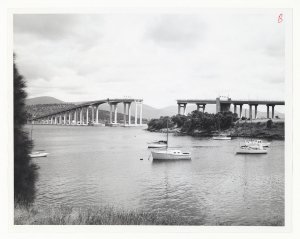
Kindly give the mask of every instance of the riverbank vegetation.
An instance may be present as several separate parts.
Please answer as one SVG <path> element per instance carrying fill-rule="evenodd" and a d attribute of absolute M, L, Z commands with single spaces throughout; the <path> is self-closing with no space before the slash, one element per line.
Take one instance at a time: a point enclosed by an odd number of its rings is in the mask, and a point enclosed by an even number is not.
<path fill-rule="evenodd" d="M 234 122 L 238 121 L 237 115 L 230 112 L 219 113 L 215 114 L 205 113 L 197 111 L 194 111 L 186 116 L 182 115 L 176 115 L 171 117 L 161 117 L 158 119 L 152 119 L 148 124 L 148 131 L 156 131 L 167 127 L 167 121 L 169 121 L 169 128 L 180 128 L 182 132 L 191 133 L 197 130 L 211 132 L 219 130 L 224 130 L 232 127 Z"/>
<path fill-rule="evenodd" d="M 31 152 L 33 145 L 32 141 L 24 130 L 23 128 L 26 122 L 25 101 L 27 95 L 25 91 L 26 85 L 25 81 L 22 75 L 20 75 L 14 60 L 13 70 L 14 78 L 14 143 L 14 196 L 15 204 L 21 203 L 26 205 L 30 204 L 34 201 L 35 193 L 35 183 L 37 179 L 37 167 L 31 160 L 29 156 Z"/>
<path fill-rule="evenodd" d="M 177 213 L 172 213 L 168 214 L 162 213 L 149 213 L 136 210 L 126 210 L 109 206 L 103 207 L 92 207 L 80 208 L 64 206 L 60 206 L 55 208 L 49 207 L 51 206 L 41 208 L 35 207 L 26 207 L 16 206 L 14 212 L 14 224 L 17 225 L 184 225 L 206 225 L 204 214 L 200 219 L 192 219 L 188 216 L 183 217 L 183 216 Z M 261 226 L 284 226 L 284 217 L 276 216 L 267 220 L 255 220 L 244 225 Z M 227 226 L 236 225 L 233 221 L 221 221 L 216 219 L 214 223 L 208 225 L 213 226 Z"/>
<path fill-rule="evenodd" d="M 168 122 L 170 132 L 175 132 L 179 134 L 185 134 L 193 136 L 202 136 L 209 137 L 220 133 L 223 134 L 234 137 L 254 137 L 259 138 L 280 139 L 284 139 L 284 120 L 273 120 L 268 119 L 251 121 L 246 119 L 242 120 L 238 118 L 237 114 L 230 112 L 224 112 L 215 114 L 205 113 L 197 111 L 194 111 L 186 116 L 182 115 L 177 115 L 170 117 L 161 117 L 158 119 L 151 119 L 148 124 L 148 130 L 154 132 L 164 132 Z"/>

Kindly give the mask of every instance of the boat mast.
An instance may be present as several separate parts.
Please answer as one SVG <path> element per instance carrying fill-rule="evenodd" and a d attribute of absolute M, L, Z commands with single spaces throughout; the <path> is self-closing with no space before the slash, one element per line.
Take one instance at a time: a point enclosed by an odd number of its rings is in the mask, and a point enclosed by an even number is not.
<path fill-rule="evenodd" d="M 167 118 L 167 144 L 166 149 L 168 149 L 168 124 L 169 118 Z"/>

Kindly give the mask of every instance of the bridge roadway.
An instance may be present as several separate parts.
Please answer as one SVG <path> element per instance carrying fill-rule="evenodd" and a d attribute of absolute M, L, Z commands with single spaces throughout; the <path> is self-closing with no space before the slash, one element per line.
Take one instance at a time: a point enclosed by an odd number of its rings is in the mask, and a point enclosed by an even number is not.
<path fill-rule="evenodd" d="M 271 118 L 275 118 L 274 111 L 275 105 L 285 105 L 285 101 L 271 100 L 243 100 L 239 99 L 237 100 L 233 100 L 230 98 L 223 99 L 219 97 L 214 100 L 212 99 L 181 99 L 177 100 L 178 108 L 178 114 L 181 114 L 182 110 L 181 110 L 183 107 L 183 114 L 186 115 L 186 105 L 189 104 L 197 104 L 197 108 L 198 112 L 201 108 L 205 112 L 205 105 L 208 104 L 216 104 L 216 112 L 220 112 L 229 111 L 232 103 L 234 106 L 234 113 L 237 113 L 237 106 L 239 106 L 239 117 L 242 117 L 242 108 L 244 104 L 250 105 L 249 106 L 249 118 L 253 118 L 252 106 L 254 106 L 254 118 L 257 118 L 257 106 L 260 105 L 266 105 L 267 107 L 267 118 L 270 118 L 269 109 L 270 106 L 272 109 L 272 114 Z"/>
<path fill-rule="evenodd" d="M 66 109 L 61 110 L 38 117 L 34 117 L 32 120 L 33 123 L 46 124 L 74 125 L 87 125 L 91 123 L 95 124 L 99 124 L 99 117 L 98 112 L 101 104 L 108 103 L 110 107 L 110 126 L 118 125 L 117 118 L 118 103 L 123 103 L 124 107 L 123 115 L 124 117 L 124 125 L 138 125 L 142 125 L 142 105 L 143 101 L 142 99 L 124 98 L 112 98 L 114 99 L 107 98 L 107 99 L 91 101 L 85 102 Z M 135 105 L 135 119 L 134 124 L 132 124 L 131 119 L 131 105 L 134 101 Z M 138 123 L 138 105 L 140 109 L 139 112 L 139 124 Z M 91 116 L 89 116 L 89 109 L 91 109 Z M 84 117 L 84 110 L 86 115 Z"/>

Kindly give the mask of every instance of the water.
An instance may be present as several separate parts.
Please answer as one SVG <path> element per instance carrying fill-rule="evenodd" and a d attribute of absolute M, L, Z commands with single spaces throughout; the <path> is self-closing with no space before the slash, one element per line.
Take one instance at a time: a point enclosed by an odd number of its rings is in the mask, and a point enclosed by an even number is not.
<path fill-rule="evenodd" d="M 211 225 L 219 224 L 234 225 L 259 225 L 284 217 L 284 141 L 273 141 L 267 155 L 238 155 L 234 153 L 236 147 L 242 139 L 236 139 L 229 141 L 213 141 L 208 138 L 202 139 L 185 136 L 177 136 L 169 135 L 170 146 L 179 146 L 192 152 L 192 160 L 169 162 L 156 162 L 149 158 L 150 152 L 147 148 L 147 142 L 166 138 L 165 134 L 147 132 L 141 128 L 107 127 L 76 127 L 35 125 L 33 131 L 35 150 L 43 149 L 50 154 L 45 158 L 39 158 L 34 160 L 40 167 L 36 202 L 38 206 L 58 205 L 79 206 L 96 206 L 109 205 L 125 209 L 138 209 L 149 212 L 172 213 Z"/>

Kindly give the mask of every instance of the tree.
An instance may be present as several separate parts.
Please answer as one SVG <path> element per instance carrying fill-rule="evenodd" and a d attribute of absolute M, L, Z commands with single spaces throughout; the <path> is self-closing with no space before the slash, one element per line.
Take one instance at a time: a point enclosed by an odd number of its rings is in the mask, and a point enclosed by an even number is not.
<path fill-rule="evenodd" d="M 22 75 L 20 75 L 15 62 L 15 55 L 14 57 L 13 71 L 14 75 L 14 140 L 14 197 L 15 203 L 27 205 L 31 204 L 34 200 L 35 196 L 35 183 L 37 179 L 37 167 L 31 160 L 29 153 L 31 152 L 33 144 L 29 138 L 28 133 L 24 131 L 24 126 L 26 122 L 25 101 L 27 95 L 25 91 L 26 84 Z"/>

